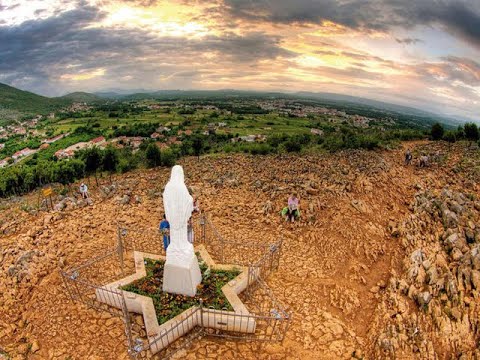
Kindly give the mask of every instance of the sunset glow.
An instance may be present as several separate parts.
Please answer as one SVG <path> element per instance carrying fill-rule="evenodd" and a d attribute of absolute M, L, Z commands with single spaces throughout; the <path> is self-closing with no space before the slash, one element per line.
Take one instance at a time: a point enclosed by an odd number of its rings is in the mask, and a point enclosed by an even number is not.
<path fill-rule="evenodd" d="M 44 1 L 26 1 L 2 0 L 0 8 L 0 81 L 24 89 L 47 95 L 59 95 L 72 91 L 101 91 L 111 89 L 212 89 L 231 88 L 255 90 L 335 92 L 402 104 L 466 118 L 475 118 L 480 97 L 480 6 L 477 2 L 447 0 L 403 1 L 401 8 L 390 1 L 369 0 L 356 3 L 337 0 L 304 0 L 296 1 L 234 0 L 118 1 L 114 0 Z M 454 18 L 461 15 L 463 20 Z"/>

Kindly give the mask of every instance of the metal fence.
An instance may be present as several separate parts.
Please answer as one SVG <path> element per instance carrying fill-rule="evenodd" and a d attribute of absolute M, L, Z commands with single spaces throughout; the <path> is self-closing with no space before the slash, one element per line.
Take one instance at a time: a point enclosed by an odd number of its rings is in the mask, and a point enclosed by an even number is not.
<path fill-rule="evenodd" d="M 250 314 L 239 314 L 228 311 L 228 319 L 225 311 L 205 307 L 201 304 L 191 309 L 182 321 L 178 321 L 152 339 L 146 338 L 144 328 L 133 319 L 134 314 L 128 311 L 123 291 L 117 288 L 108 288 L 104 285 L 136 272 L 133 255 L 135 251 L 159 255 L 165 255 L 162 236 L 157 229 L 136 229 L 118 225 L 116 244 L 102 254 L 79 265 L 60 272 L 67 291 L 73 301 L 80 302 L 91 308 L 109 313 L 123 319 L 125 325 L 126 343 L 131 358 L 150 358 L 152 353 L 156 353 L 159 358 L 168 358 L 179 351 L 183 351 L 194 339 L 204 335 L 255 341 L 282 341 L 288 328 L 290 314 L 276 299 L 264 281 L 269 275 L 279 267 L 282 245 L 282 240 L 272 244 L 257 244 L 228 240 L 222 237 L 205 214 L 196 216 L 193 226 L 195 237 L 194 244 L 203 244 L 214 260 L 219 263 L 248 267 L 248 284 L 246 290 L 240 295 L 242 300 L 249 310 Z M 230 330 L 240 328 L 246 324 L 255 324 L 254 331 L 241 331 L 234 332 Z M 185 332 L 189 331 L 187 335 L 179 337 L 178 334 Z"/>

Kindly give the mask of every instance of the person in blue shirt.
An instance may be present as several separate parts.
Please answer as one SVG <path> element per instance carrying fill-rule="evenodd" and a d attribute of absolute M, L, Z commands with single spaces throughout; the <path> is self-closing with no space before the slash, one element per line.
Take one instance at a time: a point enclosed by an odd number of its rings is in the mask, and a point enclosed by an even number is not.
<path fill-rule="evenodd" d="M 167 249 L 170 243 L 170 236 L 169 232 L 170 226 L 169 222 L 166 219 L 165 214 L 163 215 L 163 219 L 161 222 L 159 227 L 160 231 L 163 235 L 163 242 L 165 251 L 167 251 Z"/>

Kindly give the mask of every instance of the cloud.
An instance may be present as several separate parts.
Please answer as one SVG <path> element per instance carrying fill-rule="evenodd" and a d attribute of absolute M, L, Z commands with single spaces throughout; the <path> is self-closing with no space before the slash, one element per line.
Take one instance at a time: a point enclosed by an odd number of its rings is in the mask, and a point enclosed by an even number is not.
<path fill-rule="evenodd" d="M 414 44 L 421 42 L 424 42 L 420 39 L 414 38 L 403 38 L 401 39 L 399 38 L 394 39 L 399 43 L 401 44 L 405 44 L 409 45 Z"/>
<path fill-rule="evenodd" d="M 118 77 L 130 78 L 134 81 L 153 82 L 157 79 L 168 78 L 169 74 L 187 70 L 194 71 L 204 67 L 222 64 L 226 66 L 253 66 L 260 61 L 273 60 L 282 57 L 291 57 L 296 54 L 281 47 L 282 38 L 256 31 L 239 34 L 228 32 L 217 35 L 207 35 L 201 38 L 192 38 L 161 36 L 147 30 L 117 27 L 111 28 L 95 27 L 96 23 L 105 18 L 105 13 L 95 7 L 82 2 L 76 9 L 64 12 L 46 19 L 27 21 L 19 25 L 7 27 L 0 27 L 0 68 L 4 81 L 45 93 L 52 93 L 51 89 L 62 81 L 86 80 L 103 78 L 113 81 Z"/>
<path fill-rule="evenodd" d="M 433 2 L 430 0 L 430 4 L 422 4 L 418 11 L 416 19 L 418 25 L 424 22 L 432 24 L 438 24 L 445 27 L 450 33 L 464 39 L 464 40 L 477 47 L 480 47 L 480 3 L 475 1 L 468 2 L 464 1 L 449 1 L 445 0 L 438 2 Z M 416 15 L 413 12 L 412 16 Z"/>
<path fill-rule="evenodd" d="M 452 56 L 442 58 L 444 62 L 437 64 L 427 65 L 427 72 L 439 79 L 440 79 L 448 83 L 459 82 L 471 86 L 480 86 L 480 64 L 473 60 L 467 58 L 463 58 Z"/>
<path fill-rule="evenodd" d="M 3 5 L 1 1 L 0 4 L 0 11 L 7 10 L 12 10 L 19 7 L 20 5 L 20 3 L 18 3 L 11 5 Z"/>
<path fill-rule="evenodd" d="M 475 46 L 480 47 L 480 5 L 479 1 L 455 0 L 386 0 L 382 1 L 372 0 L 347 1 L 341 0 L 274 0 L 223 0 L 222 8 L 231 16 L 253 21 L 263 21 L 286 24 L 302 23 L 311 24 L 321 24 L 325 22 L 332 22 L 353 29 L 367 31 L 382 31 L 387 32 L 399 27 L 407 29 L 418 26 L 441 26 L 452 34 L 461 38 Z"/>

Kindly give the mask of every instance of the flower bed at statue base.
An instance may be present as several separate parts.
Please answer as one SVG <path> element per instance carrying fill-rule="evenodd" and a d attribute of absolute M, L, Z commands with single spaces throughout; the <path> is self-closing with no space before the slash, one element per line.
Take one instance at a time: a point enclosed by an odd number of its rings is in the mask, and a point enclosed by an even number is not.
<path fill-rule="evenodd" d="M 197 289 L 197 296 L 191 297 L 163 292 L 162 287 L 165 256 L 137 251 L 133 252 L 135 267 L 135 273 L 95 289 L 96 301 L 118 308 L 124 307 L 127 311 L 143 315 L 144 324 L 147 340 L 134 346 L 136 353 L 147 349 L 153 354 L 160 352 L 181 337 L 191 331 L 197 326 L 224 331 L 246 334 L 251 334 L 255 333 L 257 317 L 249 312 L 238 295 L 246 289 L 250 279 L 254 279 L 258 276 L 258 272 L 250 275 L 248 267 L 225 264 L 216 264 L 202 244 L 196 247 L 202 278 L 202 282 Z"/>
<path fill-rule="evenodd" d="M 152 298 L 159 324 L 163 324 L 193 306 L 198 306 L 202 301 L 204 306 L 219 310 L 233 311 L 233 307 L 229 302 L 222 291 L 222 287 L 232 280 L 240 274 L 239 270 L 211 270 L 206 263 L 200 259 L 199 263 L 202 276 L 202 282 L 197 288 L 196 296 L 192 297 L 184 295 L 167 293 L 162 290 L 163 284 L 163 274 L 165 261 L 161 260 L 153 260 L 148 258 L 144 260 L 146 276 L 127 285 L 121 287 L 122 290 L 145 296 Z"/>

